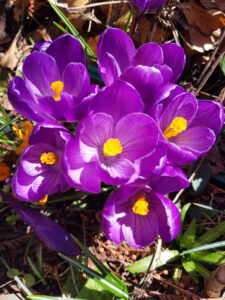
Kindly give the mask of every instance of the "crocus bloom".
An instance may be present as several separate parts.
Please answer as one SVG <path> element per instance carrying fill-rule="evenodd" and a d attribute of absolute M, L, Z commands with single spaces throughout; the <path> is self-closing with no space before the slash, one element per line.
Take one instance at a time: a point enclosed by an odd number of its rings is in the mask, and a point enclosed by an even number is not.
<path fill-rule="evenodd" d="M 66 147 L 63 164 L 68 183 L 74 187 L 86 191 L 96 193 L 100 192 L 100 185 L 101 181 L 107 184 L 114 185 L 122 184 L 133 180 L 138 173 L 138 165 L 141 159 L 151 153 L 154 149 L 158 140 L 158 129 L 156 123 L 146 114 L 141 113 L 143 106 L 140 96 L 132 86 L 125 82 L 118 80 L 112 85 L 102 90 L 94 99 L 91 106 L 89 115 L 84 118 L 77 127 L 77 132 L 76 136 L 71 138 Z M 129 98 L 129 106 L 127 102 Z"/>
<path fill-rule="evenodd" d="M 35 126 L 29 140 L 29 146 L 25 149 L 20 157 L 19 163 L 12 182 L 13 191 L 18 199 L 26 201 L 37 201 L 48 195 L 58 192 L 62 192 L 68 189 L 69 187 L 66 183 L 61 168 L 61 157 L 65 147 L 66 142 L 69 140 L 70 134 L 66 128 L 57 123 L 45 121 Z"/>
<path fill-rule="evenodd" d="M 0 163 L 0 181 L 4 181 L 6 179 L 10 176 L 11 170 L 9 166 L 3 163 Z"/>
<path fill-rule="evenodd" d="M 216 135 L 218 134 L 224 122 L 224 112 L 221 103 L 208 100 L 204 100 L 198 101 L 193 94 L 185 92 L 181 94 L 179 94 L 169 101 L 162 101 L 156 109 L 157 114 L 155 114 L 161 130 L 161 140 L 167 148 L 167 156 L 168 160 L 178 166 L 187 164 L 197 160 L 197 158 L 207 153 L 215 142 Z"/>
<path fill-rule="evenodd" d="M 61 252 L 68 255 L 73 256 L 77 255 L 80 251 L 67 231 L 60 225 L 52 220 L 48 217 L 38 211 L 25 206 L 18 202 L 8 195 L 0 191 L 0 193 L 4 200 L 7 201 L 20 217 L 25 222 L 34 230 L 37 235 L 43 242 L 47 247 L 58 252 Z"/>
<path fill-rule="evenodd" d="M 188 179 L 186 175 L 180 168 L 176 167 L 168 161 L 167 156 L 167 149 L 163 143 L 159 142 L 154 151 L 148 156 L 142 159 L 140 165 L 140 169 L 139 176 L 135 182 L 135 184 L 144 184 L 148 185 L 156 192 L 162 194 L 166 194 L 180 190 L 188 187 L 189 183 Z"/>
<path fill-rule="evenodd" d="M 124 185 L 114 192 L 108 199 L 103 209 L 102 216 L 102 229 L 107 238 L 119 245 L 124 240 L 131 246 L 135 248 L 143 248 L 153 243 L 158 233 L 164 241 L 168 242 L 172 241 L 178 234 L 180 230 L 180 215 L 178 210 L 174 204 L 168 199 L 162 195 L 156 193 L 147 186 L 138 186 Z"/>
<path fill-rule="evenodd" d="M 16 154 L 19 155 L 22 153 L 25 148 L 29 145 L 28 142 L 28 141 L 33 129 L 33 125 L 28 121 L 25 121 L 22 126 L 22 130 L 21 128 L 20 130 L 17 124 L 13 124 L 12 129 L 14 133 L 22 142 L 16 149 Z"/>
<path fill-rule="evenodd" d="M 163 5 L 167 0 L 130 0 L 130 3 L 134 6 L 138 7 L 139 8 L 141 12 L 146 13 L 159 7 Z"/>
<path fill-rule="evenodd" d="M 144 77 L 148 77 L 144 80 L 148 80 L 150 76 L 149 85 L 152 79 L 155 85 L 155 77 L 160 77 L 161 83 L 173 82 L 177 81 L 185 65 L 185 57 L 184 50 L 179 46 L 173 43 L 169 43 L 161 45 L 154 43 L 146 43 L 136 50 L 135 49 L 133 42 L 130 38 L 124 31 L 113 28 L 105 30 L 102 34 L 99 41 L 97 50 L 98 56 L 99 72 L 105 84 L 110 85 L 122 75 L 123 75 L 123 79 L 138 87 Z M 137 71 L 133 71 L 134 75 L 129 73 L 129 69 L 133 67 L 138 67 L 142 66 L 137 75 Z M 154 69 L 144 68 L 146 67 L 154 67 Z M 150 1 L 142 1 L 145 2 L 152 2 Z M 164 84 L 162 89 L 165 89 Z"/>
<path fill-rule="evenodd" d="M 9 100 L 18 113 L 31 120 L 37 121 L 50 120 L 65 121 L 72 122 L 80 120 L 86 113 L 87 107 L 93 93 L 97 92 L 97 87 L 90 84 L 90 78 L 87 70 L 85 66 L 85 54 L 78 40 L 72 35 L 67 34 L 61 36 L 52 42 L 45 44 L 46 46 L 39 49 L 41 51 L 35 51 L 26 58 L 23 67 L 23 79 L 17 76 L 11 82 L 8 90 Z"/>

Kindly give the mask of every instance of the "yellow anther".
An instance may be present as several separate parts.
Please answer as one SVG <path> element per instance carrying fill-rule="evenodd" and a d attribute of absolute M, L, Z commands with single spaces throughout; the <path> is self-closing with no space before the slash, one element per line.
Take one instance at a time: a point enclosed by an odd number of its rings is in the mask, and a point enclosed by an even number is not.
<path fill-rule="evenodd" d="M 48 195 L 47 195 L 38 201 L 40 205 L 44 205 L 43 206 L 47 204 L 48 200 Z"/>
<path fill-rule="evenodd" d="M 6 179 L 10 176 L 11 171 L 8 165 L 4 164 L 5 163 L 0 163 L 0 181 L 4 181 Z"/>
<path fill-rule="evenodd" d="M 115 139 L 111 138 L 109 139 L 104 143 L 103 150 L 104 155 L 107 157 L 111 156 L 115 156 L 121 153 L 122 153 L 123 147 L 122 147 L 120 142 L 119 139 Z"/>
<path fill-rule="evenodd" d="M 169 138 L 177 136 L 180 133 L 186 130 L 187 128 L 187 120 L 185 118 L 181 117 L 177 117 L 173 119 L 171 123 L 166 129 L 163 134 L 164 134 L 164 137 L 168 140 Z"/>
<path fill-rule="evenodd" d="M 60 160 L 59 159 L 57 155 L 54 154 L 56 153 L 50 152 L 46 153 L 43 153 L 40 158 L 41 163 L 51 164 L 51 165 L 56 163 Z"/>
<path fill-rule="evenodd" d="M 61 81 L 55 81 L 51 84 L 51 88 L 55 94 L 54 93 L 53 97 L 55 101 L 59 101 L 61 98 L 61 92 L 63 91 L 64 87 L 64 83 Z"/>
<path fill-rule="evenodd" d="M 144 196 L 140 196 L 135 203 L 132 208 L 133 212 L 136 214 L 143 215 L 147 215 L 149 212 L 149 207 L 148 209 L 149 204 L 146 200 Z"/>

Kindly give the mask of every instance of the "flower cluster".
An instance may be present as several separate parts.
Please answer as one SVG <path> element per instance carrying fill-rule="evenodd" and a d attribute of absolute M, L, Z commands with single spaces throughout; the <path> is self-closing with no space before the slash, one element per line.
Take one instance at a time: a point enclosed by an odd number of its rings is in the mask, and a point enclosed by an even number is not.
<path fill-rule="evenodd" d="M 19 159 L 18 166 L 12 181 L 13 190 L 17 198 L 26 201 L 37 201 L 51 194 L 73 188 L 92 193 L 100 193 L 102 183 L 118 187 L 106 202 L 102 212 L 102 228 L 106 236 L 117 244 L 125 240 L 133 247 L 142 248 L 152 243 L 158 234 L 165 242 L 169 242 L 177 236 L 180 230 L 180 216 L 177 207 L 164 195 L 189 186 L 188 179 L 180 167 L 193 162 L 208 152 L 214 143 L 224 121 L 223 109 L 220 103 L 207 100 L 198 101 L 194 95 L 186 91 L 176 83 L 182 72 L 185 64 L 185 54 L 181 47 L 172 43 L 161 45 L 149 42 L 136 50 L 131 39 L 120 29 L 107 29 L 101 36 L 97 48 L 99 72 L 105 85 L 101 88 L 92 84 L 86 66 L 84 51 L 76 38 L 68 34 L 61 36 L 54 41 L 36 45 L 32 54 L 26 58 L 23 67 L 23 78 L 15 77 L 10 84 L 8 92 L 10 101 L 17 111 L 25 117 L 38 123 L 33 129 L 26 147 Z M 74 135 L 70 133 L 66 124 L 58 122 L 78 122 Z"/>

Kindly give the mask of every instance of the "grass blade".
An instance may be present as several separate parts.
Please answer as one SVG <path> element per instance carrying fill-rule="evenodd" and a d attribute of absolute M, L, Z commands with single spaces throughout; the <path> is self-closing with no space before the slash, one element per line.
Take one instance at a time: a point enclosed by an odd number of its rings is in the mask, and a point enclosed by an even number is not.
<path fill-rule="evenodd" d="M 64 260 L 71 264 L 79 270 L 79 271 L 84 272 L 90 277 L 94 280 L 105 289 L 109 291 L 115 295 L 118 296 L 123 299 L 129 299 L 129 295 L 125 292 L 116 286 L 116 282 L 113 284 L 106 279 L 107 275 L 104 279 L 101 275 L 101 274 L 93 270 L 86 266 L 81 264 L 75 260 L 72 259 L 62 254 L 59 254 Z"/>
<path fill-rule="evenodd" d="M 221 247 L 225 247 L 225 241 L 220 241 L 222 242 L 217 242 L 209 244 L 204 245 L 197 247 L 191 249 L 183 252 L 179 255 L 185 255 L 190 253 L 195 252 L 211 249 L 219 248 Z"/>
<path fill-rule="evenodd" d="M 84 50 L 86 51 L 87 55 L 92 56 L 90 57 L 95 57 L 95 54 L 83 38 L 77 30 L 72 24 L 61 11 L 51 0 L 48 0 L 48 2 L 52 8 L 68 28 L 68 29 L 71 33 L 72 34 L 79 39 L 80 42 Z"/>

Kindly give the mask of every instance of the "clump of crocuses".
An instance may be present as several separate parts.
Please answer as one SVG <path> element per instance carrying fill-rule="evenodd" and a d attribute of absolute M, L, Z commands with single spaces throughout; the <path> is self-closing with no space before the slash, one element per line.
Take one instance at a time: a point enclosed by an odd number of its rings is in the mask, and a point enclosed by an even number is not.
<path fill-rule="evenodd" d="M 207 153 L 213 145 L 224 121 L 223 107 L 220 103 L 207 100 L 198 101 L 194 95 L 185 91 L 182 87 L 176 84 L 185 66 L 185 56 L 183 48 L 173 43 L 161 45 L 154 43 L 146 43 L 136 50 L 132 41 L 123 31 L 111 28 L 102 33 L 98 45 L 98 62 L 99 72 L 105 85 L 101 88 L 92 84 L 86 66 L 85 54 L 78 40 L 69 34 L 64 35 L 51 42 L 37 44 L 32 54 L 25 59 L 23 70 L 23 78 L 15 77 L 9 85 L 9 99 L 17 111 L 25 117 L 39 123 L 35 126 L 25 149 L 19 159 L 18 166 L 12 181 L 13 190 L 17 198 L 24 201 L 36 201 L 57 192 L 61 193 L 71 188 L 92 193 L 100 193 L 102 183 L 114 186 L 116 191 L 109 196 L 102 211 L 102 229 L 106 236 L 117 244 L 125 240 L 133 247 L 142 248 L 152 244 L 158 234 L 166 242 L 173 240 L 180 232 L 180 218 L 179 209 L 164 195 L 189 186 L 187 177 L 180 167 L 190 163 Z M 155 1 L 132 1 L 137 6 L 145 12 L 158 7 L 159 3 Z M 75 126 L 55 122 L 79 122 L 73 132 L 67 129 Z"/>

